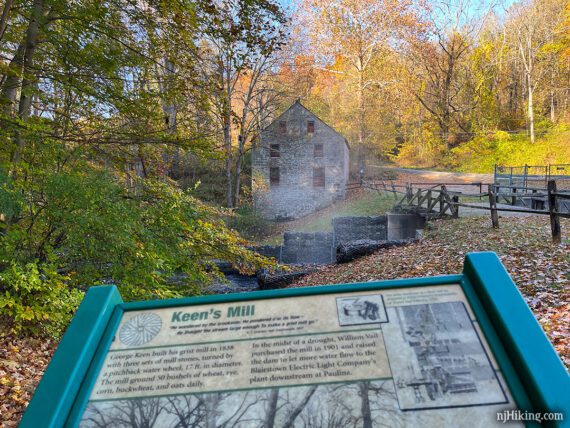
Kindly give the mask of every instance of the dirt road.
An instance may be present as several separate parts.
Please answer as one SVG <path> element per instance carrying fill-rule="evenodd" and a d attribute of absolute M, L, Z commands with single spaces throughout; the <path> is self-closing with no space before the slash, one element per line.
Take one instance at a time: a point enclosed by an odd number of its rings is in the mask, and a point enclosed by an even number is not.
<path fill-rule="evenodd" d="M 393 171 L 398 173 L 399 178 L 401 177 L 409 176 L 416 182 L 425 182 L 436 183 L 449 182 L 466 183 L 481 182 L 485 184 L 489 184 L 493 183 L 493 174 L 467 173 L 441 171 L 425 170 L 391 167 L 384 167 L 373 165 L 369 165 L 372 167 Z"/>
<path fill-rule="evenodd" d="M 396 181 L 400 184 L 404 184 L 408 183 L 413 184 L 414 188 L 422 188 L 426 189 L 437 184 L 445 184 L 448 191 L 461 193 L 465 195 L 483 193 L 487 192 L 487 185 L 492 184 L 494 179 L 493 174 L 467 173 L 411 169 L 405 168 L 373 166 L 373 167 L 398 173 Z M 464 207 L 460 207 L 460 217 L 483 216 L 489 216 L 489 211 L 480 209 Z M 499 217 L 521 217 L 530 216 L 534 214 L 499 211 Z M 484 197 L 479 200 L 461 201 L 473 205 L 488 207 L 488 199 Z M 497 204 L 497 208 L 509 208 L 512 206 L 504 204 Z"/>

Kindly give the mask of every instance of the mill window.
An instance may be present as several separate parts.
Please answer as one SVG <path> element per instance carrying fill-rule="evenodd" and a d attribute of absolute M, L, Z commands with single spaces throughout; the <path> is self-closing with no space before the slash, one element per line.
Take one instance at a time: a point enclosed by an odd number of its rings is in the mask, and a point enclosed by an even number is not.
<path fill-rule="evenodd" d="M 313 121 L 308 121 L 307 124 L 307 133 L 309 134 L 313 134 L 315 131 L 315 122 Z"/>
<path fill-rule="evenodd" d="M 323 157 L 323 144 L 321 143 L 314 145 L 314 157 Z"/>
<path fill-rule="evenodd" d="M 270 147 L 270 157 L 273 158 L 279 158 L 280 156 L 280 148 L 279 144 L 271 144 Z"/>
<path fill-rule="evenodd" d="M 287 125 L 286 121 L 280 121 L 279 124 L 279 129 L 280 133 L 284 133 L 283 134 L 287 132 Z"/>
<path fill-rule="evenodd" d="M 324 167 L 315 167 L 313 170 L 313 187 L 325 187 L 325 171 Z"/>
<path fill-rule="evenodd" d="M 273 186 L 278 186 L 280 181 L 280 178 L 279 167 L 270 167 L 270 185 Z"/>

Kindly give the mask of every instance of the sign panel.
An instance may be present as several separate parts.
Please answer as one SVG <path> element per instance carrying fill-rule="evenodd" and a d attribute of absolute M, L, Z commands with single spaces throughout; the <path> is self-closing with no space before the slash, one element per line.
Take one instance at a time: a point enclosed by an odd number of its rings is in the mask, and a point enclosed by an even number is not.
<path fill-rule="evenodd" d="M 209 420 L 228 421 L 234 426 L 330 426 L 340 419 L 350 426 L 368 419 L 376 425 L 457 426 L 460 421 L 477 421 L 487 426 L 498 424 L 496 413 L 517 408 L 460 285 L 449 285 L 291 297 L 277 299 L 185 306 L 125 312 L 99 372 L 81 420 L 82 427 L 121 426 L 131 420 L 148 416 L 149 409 L 153 409 L 154 426 L 199 426 Z"/>

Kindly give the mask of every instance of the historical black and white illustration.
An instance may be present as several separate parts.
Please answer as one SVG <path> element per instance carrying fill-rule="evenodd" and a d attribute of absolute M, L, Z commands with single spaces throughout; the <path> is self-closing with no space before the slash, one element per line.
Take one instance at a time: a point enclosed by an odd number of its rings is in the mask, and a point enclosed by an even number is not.
<path fill-rule="evenodd" d="M 496 412 L 506 406 L 491 407 L 486 411 L 480 407 L 463 408 L 460 417 L 452 411 L 443 409 L 403 412 L 399 408 L 393 380 L 371 380 L 357 382 L 262 389 L 246 391 L 220 392 L 130 399 L 113 401 L 93 402 L 88 405 L 79 428 L 109 428 L 113 427 L 138 428 L 182 427 L 193 428 L 229 427 L 242 428 L 305 428 L 388 427 L 401 428 L 422 426 L 427 427 L 452 426 L 460 428 L 489 427 L 502 427 L 502 422 L 496 420 Z M 518 427 L 523 425 L 513 422 L 509 427 Z"/>
<path fill-rule="evenodd" d="M 402 410 L 469 406 L 488 404 L 506 403 L 507 399 L 501 385 L 462 302 L 446 302 L 444 303 L 424 304 L 389 308 L 390 325 L 384 328 L 386 344 L 394 379 L 399 405 Z"/>
<path fill-rule="evenodd" d="M 90 403 L 87 408 L 80 424 L 81 428 L 131 427 L 135 428 L 182 427 L 202 428 L 219 427 L 249 427 L 253 428 L 272 427 L 340 427 L 361 426 L 363 421 L 369 426 L 405 426 L 403 418 L 394 414 L 398 409 L 392 381 L 387 381 L 371 381 L 325 385 L 313 385 L 302 387 L 286 387 L 249 391 L 217 392 L 176 396 L 144 398 Z M 363 409 L 363 401 L 369 404 Z"/>
<path fill-rule="evenodd" d="M 382 295 L 379 294 L 375 295 L 355 296 L 336 299 L 339 322 L 339 326 L 346 326 L 368 324 L 388 322 Z"/>

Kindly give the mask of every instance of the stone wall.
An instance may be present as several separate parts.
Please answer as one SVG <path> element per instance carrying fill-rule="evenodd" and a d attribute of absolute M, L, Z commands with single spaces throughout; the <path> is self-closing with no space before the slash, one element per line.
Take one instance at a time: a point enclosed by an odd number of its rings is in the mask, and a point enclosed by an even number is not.
<path fill-rule="evenodd" d="M 339 217 L 333 218 L 332 223 L 335 246 L 343 242 L 347 242 L 365 239 L 375 241 L 383 241 L 388 239 L 387 228 L 387 215 L 379 216 L 353 217 Z"/>
<path fill-rule="evenodd" d="M 284 233 L 282 246 L 261 246 L 253 249 L 264 256 L 275 258 L 279 263 L 288 264 L 328 264 L 336 262 L 336 250 L 339 244 L 361 240 L 376 241 L 389 241 L 411 239 L 416 238 L 416 229 L 423 229 L 424 223 L 421 217 L 414 214 L 386 214 L 388 215 L 361 217 L 339 217 L 332 219 L 332 232 L 301 232 L 289 231 Z"/>
<path fill-rule="evenodd" d="M 287 111 L 264 130 L 252 153 L 252 185 L 255 209 L 267 219 L 284 220 L 299 218 L 323 208 L 345 197 L 346 185 L 348 178 L 348 148 L 344 138 L 299 103 L 297 102 Z M 317 167 L 323 167 L 325 172 L 325 187 L 313 187 L 313 170 Z M 272 167 L 279 168 L 279 184 L 270 184 L 270 171 Z M 279 144 L 279 157 L 271 157 L 271 144 Z M 315 144 L 322 144 L 323 148 L 322 156 L 315 156 Z M 307 123 L 311 120 L 315 124 L 313 133 L 307 133 Z M 279 126 L 280 121 L 286 122 L 286 132 L 282 131 Z"/>
<path fill-rule="evenodd" d="M 281 263 L 290 264 L 328 264 L 333 262 L 335 256 L 333 242 L 333 234 L 330 232 L 285 232 L 281 255 Z"/>
<path fill-rule="evenodd" d="M 393 240 L 412 239 L 416 237 L 416 230 L 424 229 L 425 225 L 425 218 L 415 214 L 397 214 L 387 213 L 387 240 Z"/>

